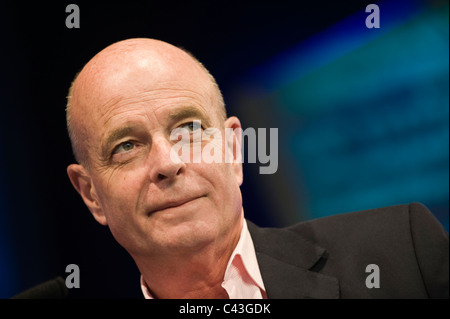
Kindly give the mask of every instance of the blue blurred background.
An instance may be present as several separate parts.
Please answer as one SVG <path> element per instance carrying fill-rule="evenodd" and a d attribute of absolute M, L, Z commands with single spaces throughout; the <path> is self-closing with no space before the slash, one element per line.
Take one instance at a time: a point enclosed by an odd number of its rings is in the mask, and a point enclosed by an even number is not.
<path fill-rule="evenodd" d="M 364 19 L 368 14 L 362 10 L 276 56 L 269 61 L 251 70 L 243 79 L 235 96 L 241 118 L 246 122 L 258 117 L 259 127 L 278 127 L 280 144 L 279 173 L 275 176 L 263 176 L 265 193 L 272 200 L 277 222 L 283 224 L 297 220 L 320 217 L 332 214 L 417 201 L 427 204 L 448 231 L 449 157 L 449 80 L 448 3 L 433 4 L 429 2 L 395 1 L 380 3 L 382 26 L 378 29 L 364 28 Z M 281 192 L 284 196 L 272 195 Z"/>
<path fill-rule="evenodd" d="M 449 10 L 447 1 L 379 1 L 381 28 L 369 30 L 365 24 L 367 3 L 360 1 L 331 1 L 314 5 L 293 2 L 199 3 L 172 4 L 129 2 L 121 4 L 79 4 L 81 13 L 81 29 L 65 28 L 65 7 L 71 2 L 56 4 L 30 4 L 25 7 L 12 3 L 0 3 L 0 27 L 4 40 L 0 57 L 4 63 L 0 79 L 1 106 L 0 121 L 0 237 L 0 298 L 7 298 L 29 287 L 64 273 L 66 264 L 76 263 L 81 269 L 81 288 L 70 292 L 75 297 L 117 297 L 140 298 L 139 274 L 132 259 L 114 240 L 108 230 L 95 222 L 68 180 L 65 169 L 73 160 L 65 125 L 65 96 L 73 76 L 96 53 L 111 43 L 130 37 L 153 37 L 184 47 L 193 53 L 215 76 L 223 92 L 229 115 L 238 115 L 244 127 L 279 128 L 278 172 L 272 175 L 260 175 L 258 164 L 244 164 L 243 198 L 246 217 L 262 226 L 284 226 L 300 221 L 334 214 L 418 201 L 426 204 L 448 232 L 449 222 L 449 115 Z"/>

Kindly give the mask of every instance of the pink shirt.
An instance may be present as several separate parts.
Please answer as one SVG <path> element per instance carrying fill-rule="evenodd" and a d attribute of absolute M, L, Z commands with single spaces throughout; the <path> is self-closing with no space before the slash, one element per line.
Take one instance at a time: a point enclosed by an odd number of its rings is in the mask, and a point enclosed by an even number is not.
<path fill-rule="evenodd" d="M 222 286 L 228 294 L 230 299 L 266 299 L 267 297 L 264 285 L 257 260 L 253 242 L 245 220 L 244 220 L 239 241 L 234 250 L 227 265 Z M 153 299 L 141 274 L 141 287 L 143 294 L 146 299 Z"/>

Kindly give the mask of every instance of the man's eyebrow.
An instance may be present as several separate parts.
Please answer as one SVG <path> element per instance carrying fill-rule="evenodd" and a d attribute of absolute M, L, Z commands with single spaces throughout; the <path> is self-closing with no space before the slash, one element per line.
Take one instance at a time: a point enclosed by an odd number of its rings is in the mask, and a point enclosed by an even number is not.
<path fill-rule="evenodd" d="M 104 144 L 103 145 L 102 149 L 103 153 L 107 152 L 109 149 L 111 144 L 112 144 L 116 141 L 130 134 L 134 129 L 132 126 L 127 126 L 125 127 L 119 128 L 114 130 L 109 134 L 108 135 Z"/>
<path fill-rule="evenodd" d="M 173 110 L 169 112 L 168 116 L 171 121 L 175 122 L 188 118 L 198 118 L 206 124 L 206 126 L 210 126 L 211 124 L 208 116 L 201 110 L 197 108 L 193 107 L 188 107 L 177 110 Z"/>

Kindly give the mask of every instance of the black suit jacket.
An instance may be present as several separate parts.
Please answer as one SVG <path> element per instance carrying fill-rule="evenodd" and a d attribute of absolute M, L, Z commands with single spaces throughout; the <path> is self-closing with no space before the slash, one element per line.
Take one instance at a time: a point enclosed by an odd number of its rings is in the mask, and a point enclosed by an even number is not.
<path fill-rule="evenodd" d="M 447 232 L 428 210 L 422 204 L 414 203 L 409 205 L 403 205 L 337 215 L 300 223 L 285 229 L 261 228 L 248 221 L 248 227 L 253 240 L 260 269 L 268 298 L 449 298 L 449 238 Z M 368 264 L 376 264 L 379 268 L 379 288 L 367 288 L 365 279 L 372 273 L 365 271 Z"/>

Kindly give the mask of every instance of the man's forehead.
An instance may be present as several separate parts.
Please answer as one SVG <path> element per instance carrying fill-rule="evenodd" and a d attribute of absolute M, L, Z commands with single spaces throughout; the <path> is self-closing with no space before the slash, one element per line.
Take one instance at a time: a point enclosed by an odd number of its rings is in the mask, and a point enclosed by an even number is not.
<path fill-rule="evenodd" d="M 149 89 L 144 87 L 135 91 L 127 91 L 127 94 L 117 94 L 104 100 L 99 100 L 93 103 L 97 107 L 93 115 L 92 119 L 97 121 L 101 125 L 109 124 L 108 122 L 116 118 L 126 117 L 132 114 L 138 114 L 152 117 L 154 116 L 160 120 L 164 120 L 182 117 L 189 115 L 203 115 L 204 118 L 208 114 L 214 113 L 214 106 L 208 94 L 197 89 L 171 83 Z"/>
<path fill-rule="evenodd" d="M 202 85 L 195 85 L 195 81 L 183 81 L 183 79 L 152 81 L 148 81 L 149 74 L 129 74 L 129 78 L 113 79 L 106 85 L 93 87 L 88 94 L 79 94 L 78 100 L 85 110 L 83 114 L 89 114 L 93 119 L 97 119 L 110 116 L 111 114 L 135 107 L 158 108 L 161 106 L 167 106 L 179 104 L 189 105 L 190 104 L 195 104 L 201 107 L 209 103 L 211 93 Z"/>
<path fill-rule="evenodd" d="M 190 117 L 203 119 L 211 125 L 210 117 L 213 113 L 211 108 L 205 107 L 204 101 L 198 100 L 184 96 L 180 98 L 164 98 L 163 102 L 155 98 L 144 98 L 140 95 L 138 98 L 128 99 L 120 99 L 118 103 L 104 106 L 91 118 L 96 121 L 98 125 L 105 127 L 124 122 L 134 118 L 141 120 L 152 119 L 162 124 L 168 124 L 168 122 L 175 122 L 182 119 Z"/>

